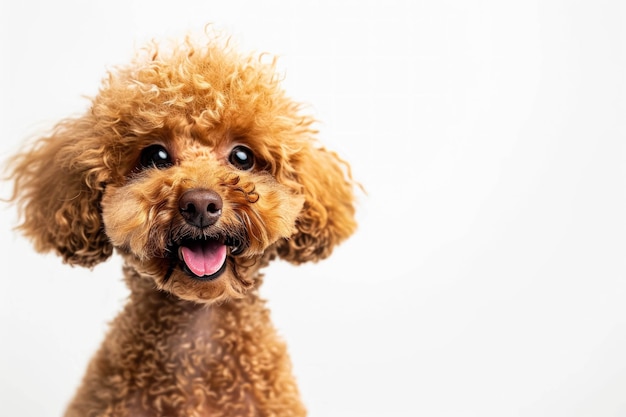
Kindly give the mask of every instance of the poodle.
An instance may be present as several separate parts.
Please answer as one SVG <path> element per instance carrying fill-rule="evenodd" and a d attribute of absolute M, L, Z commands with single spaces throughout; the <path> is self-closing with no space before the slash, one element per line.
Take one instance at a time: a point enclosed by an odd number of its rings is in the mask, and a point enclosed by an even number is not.
<path fill-rule="evenodd" d="M 124 280 L 130 291 L 126 304 L 110 325 L 102 344 L 89 363 L 84 376 L 66 410 L 66 417 L 107 416 L 123 417 L 280 416 L 306 416 L 287 350 L 271 321 L 268 307 L 259 294 L 264 268 L 275 258 L 298 264 L 324 259 L 356 230 L 354 181 L 348 163 L 318 143 L 314 117 L 303 113 L 302 106 L 286 96 L 276 69 L 276 59 L 264 54 L 238 52 L 227 37 L 205 35 L 201 41 L 188 36 L 179 42 L 147 44 L 127 65 L 110 69 L 85 114 L 61 121 L 45 137 L 37 138 L 11 161 L 10 175 L 14 183 L 13 199 L 20 213 L 19 228 L 39 252 L 56 252 L 66 263 L 90 268 L 108 259 L 114 251 L 122 257 Z"/>

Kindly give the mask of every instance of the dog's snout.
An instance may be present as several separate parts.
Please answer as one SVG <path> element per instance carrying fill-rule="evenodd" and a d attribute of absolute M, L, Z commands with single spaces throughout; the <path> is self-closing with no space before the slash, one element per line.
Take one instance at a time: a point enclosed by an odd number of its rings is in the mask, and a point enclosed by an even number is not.
<path fill-rule="evenodd" d="M 183 193 L 179 200 L 179 208 L 181 214 L 188 224 L 201 228 L 212 225 L 217 222 L 221 214 L 223 206 L 223 202 L 219 194 L 214 191 L 206 189 L 192 189 Z"/>

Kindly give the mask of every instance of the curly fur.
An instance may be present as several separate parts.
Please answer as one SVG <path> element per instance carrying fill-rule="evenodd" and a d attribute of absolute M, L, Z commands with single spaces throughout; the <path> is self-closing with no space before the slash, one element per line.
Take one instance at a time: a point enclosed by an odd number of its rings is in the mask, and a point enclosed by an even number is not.
<path fill-rule="evenodd" d="M 60 122 L 48 136 L 39 139 L 10 163 L 22 221 L 19 227 L 39 252 L 55 251 L 68 264 L 92 267 L 117 252 L 125 259 L 124 273 L 131 295 L 124 309 L 114 321 L 102 345 L 90 363 L 82 383 L 67 410 L 66 416 L 305 416 L 285 346 L 272 326 L 267 308 L 257 292 L 262 280 L 261 269 L 277 256 L 295 264 L 323 259 L 355 230 L 353 185 L 348 165 L 335 154 L 318 145 L 313 121 L 281 89 L 274 63 L 264 55 L 241 55 L 218 36 L 200 44 L 188 39 L 167 49 L 153 43 L 129 65 L 111 70 L 85 115 Z M 231 240 L 242 243 L 239 251 L 230 248 L 223 269 L 216 278 L 202 279 L 184 268 L 176 255 L 177 244 L 185 239 L 214 240 L 225 247 Z M 208 227 L 192 225 L 182 217 L 181 198 L 187 190 L 212 190 L 223 202 L 218 222 Z M 143 166 L 143 151 L 154 145 L 162 146 L 172 159 L 164 166 Z M 237 144 L 251 149 L 256 160 L 253 169 L 242 169 L 228 159 Z"/>

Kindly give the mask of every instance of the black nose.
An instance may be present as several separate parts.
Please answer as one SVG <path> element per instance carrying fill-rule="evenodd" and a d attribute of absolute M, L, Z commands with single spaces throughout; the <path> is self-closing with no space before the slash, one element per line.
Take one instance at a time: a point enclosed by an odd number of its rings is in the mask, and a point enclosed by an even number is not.
<path fill-rule="evenodd" d="M 201 228 L 207 227 L 217 222 L 222 212 L 223 204 L 221 197 L 214 191 L 205 189 L 192 189 L 183 193 L 179 200 L 179 208 L 181 214 L 188 224 Z"/>

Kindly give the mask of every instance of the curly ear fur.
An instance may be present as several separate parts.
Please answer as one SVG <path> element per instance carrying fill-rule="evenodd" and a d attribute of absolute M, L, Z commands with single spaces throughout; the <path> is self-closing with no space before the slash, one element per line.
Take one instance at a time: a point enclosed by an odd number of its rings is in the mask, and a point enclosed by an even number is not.
<path fill-rule="evenodd" d="M 301 214 L 296 223 L 297 232 L 289 239 L 278 246 L 278 253 L 281 258 L 296 264 L 324 259 L 330 255 L 335 246 L 350 236 L 356 229 L 353 186 L 348 164 L 339 158 L 336 153 L 309 145 L 293 155 L 291 163 L 294 169 L 295 181 L 301 185 L 305 200 Z"/>
<path fill-rule="evenodd" d="M 69 264 L 90 267 L 108 258 L 112 252 L 112 247 L 103 231 L 99 206 L 100 199 L 107 179 L 104 161 L 104 143 L 93 132 L 94 122 L 86 116 L 81 119 L 67 120 L 59 124 L 50 136 L 37 140 L 30 149 L 20 154 L 9 163 L 10 175 L 15 181 L 12 200 L 17 202 L 22 220 L 18 227 L 26 237 L 32 239 L 36 250 L 42 252 L 54 250 Z"/>

